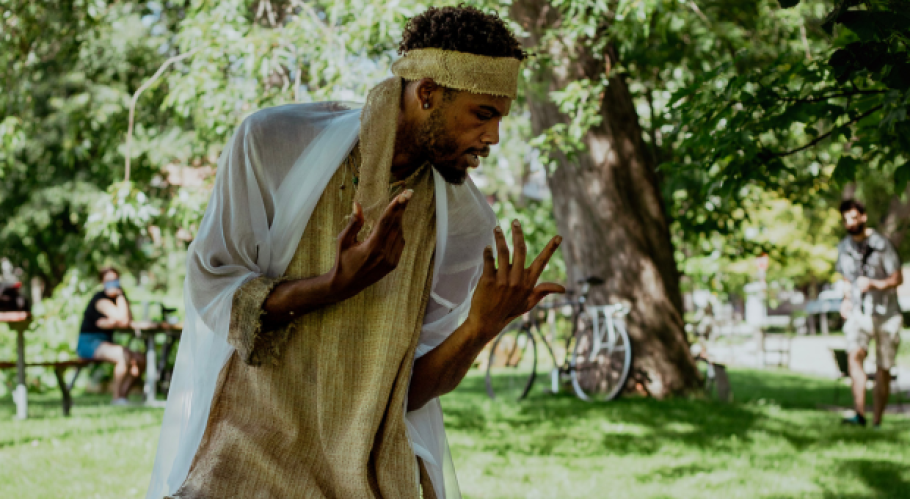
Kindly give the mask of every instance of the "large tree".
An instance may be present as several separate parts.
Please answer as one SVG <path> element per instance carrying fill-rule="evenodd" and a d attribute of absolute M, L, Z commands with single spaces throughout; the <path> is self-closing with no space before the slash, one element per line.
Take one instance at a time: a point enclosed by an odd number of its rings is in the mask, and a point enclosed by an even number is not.
<path fill-rule="evenodd" d="M 574 90 L 597 103 L 589 124 L 579 132 L 582 146 L 575 151 L 553 148 L 550 156 L 553 161 L 548 177 L 557 222 L 564 237 L 563 253 L 570 284 L 594 274 L 607 280 L 605 287 L 593 289 L 594 300 L 604 302 L 625 301 L 632 307 L 625 323 L 633 342 L 633 372 L 630 382 L 637 388 L 658 397 L 690 390 L 699 384 L 699 375 L 690 354 L 683 327 L 683 311 L 678 272 L 654 156 L 644 142 L 635 105 L 624 74 L 610 70 L 620 64 L 615 46 L 608 38 L 610 12 L 590 4 L 575 7 L 571 1 L 560 6 L 545 0 L 518 0 L 512 3 L 511 16 L 525 30 L 527 46 L 539 55 L 526 95 L 534 133 L 558 140 L 557 134 L 572 134 L 575 120 L 566 111 L 583 112 L 579 105 L 562 107 L 550 97 L 555 93 Z"/>

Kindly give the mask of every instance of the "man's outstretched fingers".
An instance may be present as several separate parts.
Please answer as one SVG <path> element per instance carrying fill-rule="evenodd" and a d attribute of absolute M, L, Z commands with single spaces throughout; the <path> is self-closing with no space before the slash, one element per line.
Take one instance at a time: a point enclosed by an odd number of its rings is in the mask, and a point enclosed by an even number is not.
<path fill-rule="evenodd" d="M 529 269 L 532 282 L 536 282 L 551 258 L 559 246 L 562 240 L 562 236 L 554 236 L 544 249 L 535 259 L 532 263 Z"/>
<path fill-rule="evenodd" d="M 408 190 L 403 193 L 398 195 L 390 202 L 377 223 L 376 232 L 381 232 L 384 238 L 389 230 L 393 228 L 396 224 L 400 224 L 400 222 L 413 191 Z"/>
<path fill-rule="evenodd" d="M 517 219 L 512 222 L 513 251 L 510 278 L 510 282 L 514 284 L 520 284 L 524 282 L 525 273 L 526 251 L 526 244 L 521 226 Z"/>
<path fill-rule="evenodd" d="M 539 284 L 535 287 L 531 295 L 532 306 L 536 306 L 542 299 L 551 294 L 558 293 L 562 294 L 566 292 L 565 287 L 555 283 L 548 282 Z"/>
<path fill-rule="evenodd" d="M 495 277 L 496 268 L 495 265 L 495 259 L 492 247 L 490 246 L 486 246 L 483 252 L 483 275 L 489 277 Z"/>
<path fill-rule="evenodd" d="M 342 248 L 350 247 L 356 243 L 357 236 L 363 225 L 363 214 L 359 203 L 354 202 L 351 218 L 348 224 L 339 236 L 339 246 Z"/>
<path fill-rule="evenodd" d="M 509 277 L 510 261 L 510 256 L 509 251 L 502 228 L 497 226 L 494 230 L 494 237 L 497 248 L 497 278 L 502 279 L 504 283 L 508 281 Z"/>

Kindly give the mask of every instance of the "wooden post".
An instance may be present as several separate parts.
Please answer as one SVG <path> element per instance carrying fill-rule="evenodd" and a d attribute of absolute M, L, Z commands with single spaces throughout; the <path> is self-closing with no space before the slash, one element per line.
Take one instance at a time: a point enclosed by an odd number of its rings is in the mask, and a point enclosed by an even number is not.
<path fill-rule="evenodd" d="M 25 349 L 24 328 L 16 328 L 17 340 L 17 385 L 15 389 L 14 398 L 16 406 L 16 419 L 27 419 L 28 415 L 28 408 L 27 389 L 25 385 Z"/>
<path fill-rule="evenodd" d="M 57 366 L 54 370 L 55 375 L 63 400 L 63 413 L 65 417 L 70 416 L 70 409 L 72 406 L 72 400 L 69 388 L 64 379 L 65 367 Z"/>
<path fill-rule="evenodd" d="M 152 406 L 156 403 L 157 375 L 157 362 L 155 346 L 155 336 L 153 332 L 146 332 L 146 375 L 145 386 L 146 404 Z"/>

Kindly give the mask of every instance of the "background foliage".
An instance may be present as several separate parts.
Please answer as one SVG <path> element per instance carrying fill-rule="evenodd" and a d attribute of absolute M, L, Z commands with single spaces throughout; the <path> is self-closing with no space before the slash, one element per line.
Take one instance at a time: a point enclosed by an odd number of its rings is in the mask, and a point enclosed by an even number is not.
<path fill-rule="evenodd" d="M 501 219 L 522 219 L 534 251 L 556 230 L 546 194 L 524 188 L 552 164 L 549 151 L 578 151 L 586 130 L 600 119 L 596 113 L 608 75 L 622 74 L 632 93 L 645 139 L 660 175 L 685 289 L 710 288 L 736 294 L 754 275 L 754 257 L 766 251 L 773 258 L 769 277 L 796 287 L 832 279 L 833 246 L 839 236 L 835 206 L 845 186 L 854 185 L 876 219 L 888 212 L 890 199 L 903 193 L 910 174 L 907 109 L 910 105 L 909 10 L 907 1 L 794 1 L 672 0 L 552 0 L 563 21 L 548 27 L 541 47 L 560 43 L 570 58 L 584 50 L 596 58 L 614 50 L 617 62 L 599 79 L 580 80 L 548 96 L 575 119 L 533 138 L 523 95 L 542 91 L 527 80 L 504 128 L 503 141 L 477 177 Z M 262 107 L 330 99 L 363 101 L 368 89 L 387 75 L 405 19 L 427 8 L 426 2 L 359 0 L 234 0 L 210 1 L 0 0 L 0 55 L 4 91 L 0 93 L 0 253 L 45 283 L 46 305 L 37 310 L 44 355 L 63 354 L 76 333 L 71 323 L 86 301 L 94 269 L 102 263 L 118 263 L 135 275 L 138 295 L 179 303 L 183 251 L 203 212 L 221 146 L 242 118 Z M 125 140 L 132 94 L 171 57 L 189 55 L 168 68 L 137 100 L 130 182 L 124 182 Z M 529 77 L 536 65 L 553 63 L 550 51 L 535 50 L 524 75 Z M 561 280 L 566 272 L 559 260 L 548 269 L 547 279 Z M 506 3 L 477 1 L 481 8 L 507 10 Z"/>

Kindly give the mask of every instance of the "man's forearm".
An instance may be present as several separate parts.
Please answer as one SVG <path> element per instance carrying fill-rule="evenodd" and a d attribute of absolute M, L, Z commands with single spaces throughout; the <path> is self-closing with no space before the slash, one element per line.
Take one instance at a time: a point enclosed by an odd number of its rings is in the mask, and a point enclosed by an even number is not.
<path fill-rule="evenodd" d="M 265 313 L 262 318 L 263 328 L 267 330 L 272 330 L 282 326 L 296 318 L 319 308 L 339 302 L 343 299 L 333 292 L 331 280 L 331 274 L 327 273 L 313 278 L 291 280 L 277 285 L 271 292 L 261 307 Z"/>
<path fill-rule="evenodd" d="M 414 366 L 408 398 L 408 411 L 419 409 L 434 398 L 445 394 L 455 389 L 462 380 L 485 345 L 499 330 L 493 331 L 491 327 L 475 323 L 469 319 L 440 345 L 417 360 Z"/>
<path fill-rule="evenodd" d="M 901 271 L 897 271 L 886 279 L 870 280 L 870 287 L 882 291 L 890 290 L 891 289 L 896 288 L 901 285 L 903 281 Z"/>

